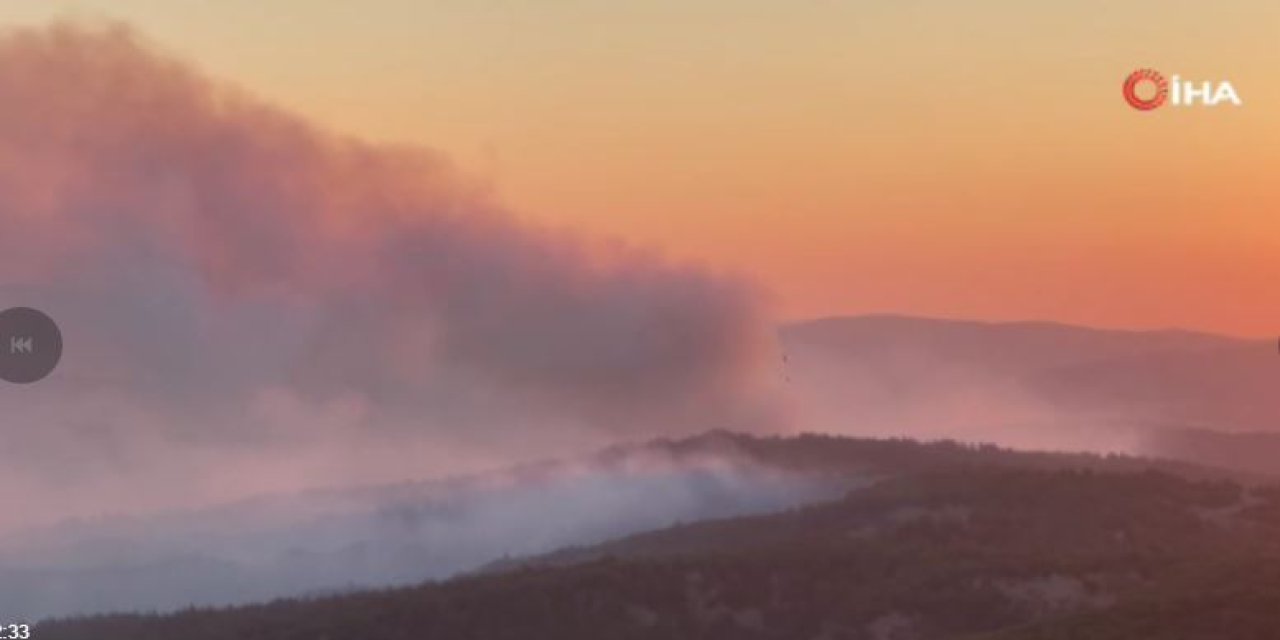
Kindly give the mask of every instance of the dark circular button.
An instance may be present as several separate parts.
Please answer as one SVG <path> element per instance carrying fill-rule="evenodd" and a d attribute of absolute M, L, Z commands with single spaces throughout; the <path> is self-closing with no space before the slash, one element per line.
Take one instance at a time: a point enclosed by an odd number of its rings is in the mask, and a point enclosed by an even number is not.
<path fill-rule="evenodd" d="M 39 381 L 49 375 L 57 365 L 61 357 L 63 345 L 61 331 L 51 318 L 38 310 L 24 307 L 16 307 L 0 312 L 0 378 L 11 383 L 25 384 Z"/>

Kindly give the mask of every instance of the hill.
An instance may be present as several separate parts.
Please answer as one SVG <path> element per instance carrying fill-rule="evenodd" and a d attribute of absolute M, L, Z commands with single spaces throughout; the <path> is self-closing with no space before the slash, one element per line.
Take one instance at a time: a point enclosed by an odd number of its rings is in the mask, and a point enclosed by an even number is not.
<path fill-rule="evenodd" d="M 36 637 L 67 640 L 249 638 L 600 638 L 739 638 L 872 639 L 1001 637 L 1096 637 L 1051 635 L 1057 628 L 1092 628 L 1116 616 L 1128 621 L 1153 608 L 1195 600 L 1212 609 L 1214 588 L 1229 578 L 1243 585 L 1265 585 L 1280 571 L 1280 489 L 1206 476 L 1187 477 L 1165 470 L 1143 469 L 1139 460 L 1086 457 L 1097 465 L 1048 465 L 1053 456 L 1013 454 L 987 448 L 815 438 L 775 440 L 732 437 L 732 442 L 773 451 L 793 448 L 788 460 L 838 458 L 829 451 L 860 448 L 917 453 L 914 470 L 885 478 L 836 500 L 773 514 L 695 522 L 504 564 L 504 570 L 411 587 L 227 609 L 192 610 L 166 616 L 122 615 L 46 622 L 35 629 Z M 1280 622 L 1280 613 L 1265 613 L 1257 599 L 1239 604 L 1270 622 Z M 704 439 L 672 444 L 690 447 L 708 446 Z M 950 459 L 947 464 L 919 463 L 929 457 Z"/>
<path fill-rule="evenodd" d="M 1178 474 L 1223 474 L 1185 464 L 1086 454 L 1015 452 L 992 446 L 810 436 L 765 438 L 714 432 L 691 438 L 660 440 L 611 448 L 585 458 L 536 463 L 472 477 L 264 497 L 218 507 L 66 524 L 34 530 L 0 540 L 0 615 L 7 619 L 137 610 L 171 611 L 189 606 L 224 606 L 313 593 L 415 584 L 479 569 L 499 558 L 528 556 L 685 522 L 775 511 L 831 498 L 881 478 L 950 468 L 996 463 L 1029 468 L 1143 469 L 1155 466 Z"/>

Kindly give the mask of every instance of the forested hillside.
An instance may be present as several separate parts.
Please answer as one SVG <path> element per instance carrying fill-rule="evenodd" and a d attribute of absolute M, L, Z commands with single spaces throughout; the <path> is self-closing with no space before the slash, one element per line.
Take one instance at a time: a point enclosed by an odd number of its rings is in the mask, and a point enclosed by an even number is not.
<path fill-rule="evenodd" d="M 149 640 L 236 638 L 495 639 L 721 638 L 850 639 L 1249 638 L 1280 623 L 1280 490 L 1219 479 L 1194 479 L 1163 471 L 1057 469 L 999 462 L 993 450 L 990 463 L 924 470 L 887 479 L 836 501 L 777 514 L 688 524 L 538 558 L 504 563 L 506 570 L 417 587 L 223 610 L 190 611 L 168 616 L 114 616 L 44 623 L 35 630 L 39 639 Z"/>

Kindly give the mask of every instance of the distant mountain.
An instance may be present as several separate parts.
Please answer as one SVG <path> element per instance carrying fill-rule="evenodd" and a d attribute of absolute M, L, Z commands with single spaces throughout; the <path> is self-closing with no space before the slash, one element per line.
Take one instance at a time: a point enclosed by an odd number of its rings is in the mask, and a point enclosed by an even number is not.
<path fill-rule="evenodd" d="M 1151 431 L 1171 427 L 1223 431 L 1280 431 L 1280 357 L 1271 341 L 1249 340 L 1182 331 L 1108 331 L 1045 323 L 988 323 L 885 316 L 826 319 L 789 325 L 780 330 L 783 375 L 811 427 L 822 431 L 865 434 L 891 433 L 1000 442 L 1022 447 L 1142 451 Z"/>
<path fill-rule="evenodd" d="M 416 587 L 221 610 L 195 610 L 168 616 L 113 616 L 45 623 L 36 628 L 36 637 L 52 640 L 110 640 L 357 637 L 367 640 L 402 638 L 586 638 L 894 640 L 1001 638 L 1257 638 L 1280 623 L 1275 585 L 1280 573 L 1280 489 L 1184 478 L 1161 471 L 1052 470 L 1011 466 L 989 457 L 986 464 L 926 470 L 885 479 L 834 501 L 774 514 L 687 524 L 530 560 L 511 570 Z M 1177 608 L 1188 602 L 1202 616 L 1192 621 Z M 1241 599 L 1225 601 L 1217 595 L 1220 586 Z M 1062 629 L 1097 632 L 1063 635 Z M 1142 633 L 1117 635 L 1124 628 Z"/>
<path fill-rule="evenodd" d="M 1144 449 L 1154 455 L 1166 458 L 1186 460 L 1205 465 L 1265 474 L 1274 474 L 1280 466 L 1280 432 L 1255 432 L 1227 433 L 1202 429 L 1183 429 L 1169 428 L 1151 431 L 1144 444 Z"/>
<path fill-rule="evenodd" d="M 782 340 L 789 349 L 808 349 L 887 365 L 908 362 L 922 364 L 951 363 L 1022 375 L 1033 372 L 1106 360 L 1134 358 L 1156 353 L 1211 351 L 1253 346 L 1253 341 L 1182 330 L 1141 331 L 1102 330 L 1048 322 L 983 322 L 886 315 L 827 318 L 790 324 L 781 328 Z"/>

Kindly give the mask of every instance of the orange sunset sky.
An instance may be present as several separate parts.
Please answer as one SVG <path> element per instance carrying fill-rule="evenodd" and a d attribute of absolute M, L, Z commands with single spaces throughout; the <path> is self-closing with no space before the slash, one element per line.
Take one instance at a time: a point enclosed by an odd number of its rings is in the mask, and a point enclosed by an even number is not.
<path fill-rule="evenodd" d="M 503 200 L 526 219 L 660 247 L 672 257 L 752 274 L 771 292 L 780 317 L 887 312 L 1002 320 L 1039 318 L 1109 327 L 1183 327 L 1249 335 L 1273 335 L 1280 324 L 1280 3 L 1265 0 L 1044 2 L 664 0 L 476 0 L 250 1 L 113 0 L 109 2 L 7 2 L 0 6 L 0 24 L 27 25 L 62 18 L 126 21 L 158 47 L 328 127 L 374 140 L 432 146 L 493 185 Z M 1230 80 L 1245 103 L 1242 107 L 1164 109 L 1145 114 L 1127 108 L 1118 90 L 1125 75 L 1143 65 L 1195 80 Z"/>

